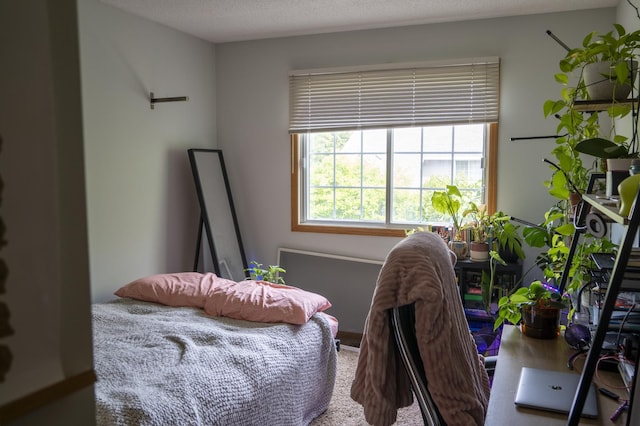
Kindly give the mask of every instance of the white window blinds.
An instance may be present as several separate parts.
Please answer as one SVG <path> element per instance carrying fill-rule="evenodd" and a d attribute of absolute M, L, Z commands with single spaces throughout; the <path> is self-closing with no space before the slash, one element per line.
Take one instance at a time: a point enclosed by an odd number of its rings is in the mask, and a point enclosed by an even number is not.
<path fill-rule="evenodd" d="M 345 129 L 384 128 L 419 125 L 461 124 L 494 122 L 498 120 L 499 104 L 499 58 L 475 58 L 470 60 L 382 66 L 377 69 L 294 71 L 289 75 L 290 97 L 290 133 L 301 133 L 309 131 L 332 131 Z"/>

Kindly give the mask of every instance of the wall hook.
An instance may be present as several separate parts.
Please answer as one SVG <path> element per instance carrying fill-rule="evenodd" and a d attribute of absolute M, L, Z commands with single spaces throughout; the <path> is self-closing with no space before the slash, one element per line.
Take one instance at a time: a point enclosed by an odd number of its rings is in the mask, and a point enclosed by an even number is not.
<path fill-rule="evenodd" d="M 155 109 L 154 108 L 155 103 L 166 102 L 188 101 L 189 100 L 187 96 L 177 97 L 175 97 L 155 98 L 153 92 L 150 92 L 150 105 L 151 109 Z"/>

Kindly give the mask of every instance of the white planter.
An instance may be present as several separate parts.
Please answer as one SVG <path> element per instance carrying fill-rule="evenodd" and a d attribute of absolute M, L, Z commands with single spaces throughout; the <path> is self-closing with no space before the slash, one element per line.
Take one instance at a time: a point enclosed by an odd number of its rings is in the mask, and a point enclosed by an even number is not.
<path fill-rule="evenodd" d="M 632 159 L 628 158 L 621 158 L 617 159 L 606 159 L 607 168 L 605 188 L 606 195 L 610 197 L 618 195 L 618 186 L 625 178 L 629 176 L 629 171 Z"/>
<path fill-rule="evenodd" d="M 610 100 L 614 99 L 619 101 L 627 99 L 631 90 L 630 84 L 614 85 L 616 80 L 614 67 L 610 61 L 605 61 L 585 65 L 583 72 L 583 78 L 590 100 Z M 635 80 L 638 69 L 638 61 L 633 61 L 630 79 L 632 85 Z"/>
<path fill-rule="evenodd" d="M 607 167 L 607 171 L 624 171 L 629 172 L 632 160 L 632 158 L 613 158 L 606 160 Z"/>

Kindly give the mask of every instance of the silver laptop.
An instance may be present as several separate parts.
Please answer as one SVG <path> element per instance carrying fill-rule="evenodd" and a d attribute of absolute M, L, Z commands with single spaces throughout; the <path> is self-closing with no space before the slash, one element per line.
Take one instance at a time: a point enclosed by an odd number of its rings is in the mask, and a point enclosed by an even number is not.
<path fill-rule="evenodd" d="M 570 411 L 580 378 L 579 374 L 568 372 L 554 371 L 532 368 L 523 366 L 515 399 L 516 406 L 568 414 Z M 595 418 L 598 416 L 597 399 L 594 385 L 592 382 L 582 412 L 583 417 Z"/>

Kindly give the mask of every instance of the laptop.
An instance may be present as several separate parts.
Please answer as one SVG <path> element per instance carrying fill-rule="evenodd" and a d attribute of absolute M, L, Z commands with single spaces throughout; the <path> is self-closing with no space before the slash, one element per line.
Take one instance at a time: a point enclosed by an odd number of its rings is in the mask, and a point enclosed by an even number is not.
<path fill-rule="evenodd" d="M 523 407 L 555 412 L 569 414 L 579 382 L 580 375 L 572 372 L 553 371 L 533 368 L 523 367 L 521 373 L 518 388 L 515 399 L 515 404 L 519 407 Z M 594 385 L 592 382 L 582 412 L 582 417 L 594 418 L 598 417 L 597 399 Z"/>

